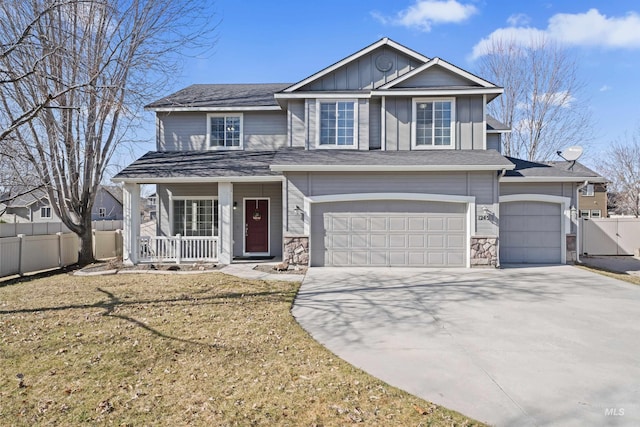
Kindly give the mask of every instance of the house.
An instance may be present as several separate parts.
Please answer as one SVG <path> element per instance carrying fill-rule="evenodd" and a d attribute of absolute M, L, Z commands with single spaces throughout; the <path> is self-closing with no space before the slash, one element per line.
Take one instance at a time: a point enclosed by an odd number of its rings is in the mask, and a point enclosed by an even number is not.
<path fill-rule="evenodd" d="M 0 210 L 0 219 L 6 222 L 60 222 L 60 218 L 56 214 L 48 199 L 46 191 L 42 189 L 37 189 L 8 200 L 5 205 L 4 210 Z M 110 185 L 100 185 L 98 189 L 92 211 L 92 221 L 101 220 L 122 220 L 123 216 L 122 197 L 122 190 L 120 186 Z"/>
<path fill-rule="evenodd" d="M 604 182 L 603 178 L 580 164 L 526 162 L 501 155 L 501 135 L 510 129 L 486 114 L 486 106 L 502 94 L 503 88 L 437 57 L 431 58 L 388 39 L 384 38 L 296 83 L 270 84 L 195 84 L 146 106 L 156 113 L 157 151 L 147 153 L 117 174 L 113 181 L 125 184 L 124 259 L 132 263 L 153 260 L 215 260 L 225 265 L 240 257 L 281 257 L 290 263 L 317 266 L 408 266 L 463 267 L 504 263 L 563 263 L 575 259 L 578 190 L 586 184 Z M 157 237 L 139 239 L 139 191 L 142 184 L 156 184 L 158 216 Z"/>
<path fill-rule="evenodd" d="M 579 216 L 583 218 L 608 218 L 608 196 L 606 183 L 591 183 L 582 187 L 578 199 Z"/>

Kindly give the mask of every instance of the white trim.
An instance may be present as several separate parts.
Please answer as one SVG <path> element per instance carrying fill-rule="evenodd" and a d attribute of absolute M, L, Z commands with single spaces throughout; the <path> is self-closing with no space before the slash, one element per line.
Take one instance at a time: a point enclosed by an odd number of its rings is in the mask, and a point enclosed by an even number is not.
<path fill-rule="evenodd" d="M 144 108 L 145 111 L 164 112 L 231 112 L 254 111 L 282 111 L 281 106 L 241 106 L 219 107 L 208 106 L 206 107 L 148 107 Z"/>
<path fill-rule="evenodd" d="M 489 129 L 491 130 L 486 130 L 486 133 L 489 134 L 497 134 L 506 133 L 510 133 L 513 131 L 510 129 Z"/>
<path fill-rule="evenodd" d="M 455 98 L 412 98 L 411 143 L 411 150 L 431 150 L 454 149 L 456 144 L 456 135 L 455 131 L 456 127 L 456 105 Z M 450 102 L 451 104 L 450 133 L 450 144 L 445 146 L 443 145 L 435 145 L 435 135 L 433 135 L 432 145 L 417 145 L 416 141 L 417 133 L 416 135 L 417 117 L 417 103 L 423 103 Z M 433 131 L 435 124 L 434 122 L 432 125 L 432 131 Z M 435 109 L 433 111 L 435 114 Z"/>
<path fill-rule="evenodd" d="M 206 130 L 205 145 L 207 150 L 244 150 L 244 128 L 243 113 L 223 114 L 225 113 L 210 113 L 206 115 Z M 239 146 L 211 146 L 211 143 L 210 139 L 211 135 L 211 118 L 215 117 L 220 117 L 224 118 L 226 123 L 226 118 L 234 118 L 238 117 L 240 122 L 239 139 Z"/>
<path fill-rule="evenodd" d="M 528 201 L 550 203 L 560 204 L 561 210 L 564 218 L 561 222 L 561 229 L 560 234 L 561 242 L 561 264 L 566 264 L 566 236 L 571 230 L 571 208 L 570 210 L 571 201 L 570 197 L 557 196 L 542 194 L 515 194 L 513 195 L 499 196 L 499 204 L 506 203 Z"/>
<path fill-rule="evenodd" d="M 541 177 L 537 176 L 527 177 L 511 177 L 505 176 L 500 178 L 500 182 L 582 182 L 586 181 L 599 183 L 603 183 L 607 182 L 605 178 L 599 177 L 582 177 L 578 176 L 574 177 Z"/>
<path fill-rule="evenodd" d="M 52 213 L 53 211 L 51 205 L 46 205 L 48 206 L 41 206 L 40 209 L 40 218 L 43 219 L 51 219 L 52 217 Z M 45 216 L 46 215 L 42 215 L 43 209 L 48 209 L 49 214 Z"/>
<path fill-rule="evenodd" d="M 443 194 L 407 193 L 353 193 L 349 194 L 338 194 L 318 196 L 304 196 L 304 234 L 309 236 L 310 241 L 313 238 L 310 233 L 311 227 L 310 221 L 311 215 L 311 204 L 316 203 L 349 202 L 356 201 L 366 201 L 387 200 L 437 202 L 458 203 L 465 203 L 467 206 L 466 219 L 467 217 L 466 238 L 467 243 L 465 251 L 466 255 L 466 267 L 470 269 L 470 250 L 471 236 L 475 235 L 476 225 L 475 221 L 476 201 L 475 196 L 466 196 Z M 311 241 L 308 246 L 311 248 Z"/>
<path fill-rule="evenodd" d="M 151 177 L 147 178 L 112 178 L 111 182 L 118 183 L 158 184 L 199 183 L 207 183 L 230 182 L 234 183 L 247 182 L 282 182 L 285 178 L 282 176 L 240 176 L 218 177 L 161 177 L 155 178 Z"/>
<path fill-rule="evenodd" d="M 499 95 L 505 91 L 501 88 L 477 88 L 471 87 L 469 88 L 452 89 L 454 88 L 443 89 L 431 88 L 403 90 L 404 89 L 377 89 L 370 92 L 370 96 L 397 96 L 401 97 L 412 96 L 449 96 L 464 95 L 468 94 L 473 95 L 478 95 L 485 94 L 489 95 L 494 94 Z"/>
<path fill-rule="evenodd" d="M 351 165 L 347 164 L 341 165 L 313 164 L 285 164 L 281 165 L 270 165 L 271 171 L 292 172 L 323 172 L 332 171 L 337 172 L 352 171 L 356 172 L 360 171 L 383 172 L 413 172 L 420 171 L 424 172 L 435 171 L 496 171 L 505 169 L 510 170 L 515 168 L 515 165 Z"/>
<path fill-rule="evenodd" d="M 243 213 L 242 211 L 243 219 L 242 239 L 243 241 L 243 256 L 270 256 L 271 252 L 271 204 L 270 197 L 243 197 Z M 249 200 L 267 200 L 267 215 L 268 219 L 267 223 L 268 227 L 267 236 L 267 252 L 246 252 L 246 229 L 247 225 L 246 214 L 246 202 Z"/>
<path fill-rule="evenodd" d="M 215 201 L 219 200 L 219 196 L 209 196 L 187 195 L 174 196 L 170 191 L 169 194 L 169 222 L 170 236 L 176 236 L 174 228 L 174 201 L 195 200 L 210 200 Z M 218 235 L 216 236 L 214 233 L 215 229 L 212 229 L 212 235 L 205 237 L 220 237 L 221 224 L 220 205 L 218 202 L 218 225 L 217 223 Z M 212 213 L 214 219 L 215 217 L 215 203 L 212 203 Z M 186 236 L 186 233 L 181 235 Z"/>
<path fill-rule="evenodd" d="M 438 65 L 455 74 L 482 86 L 486 88 L 495 88 L 496 86 L 490 82 L 481 78 L 438 57 L 434 57 L 429 61 L 421 66 L 420 66 L 380 87 L 382 89 L 392 88 L 398 84 L 419 74 L 434 66 Z"/>
<path fill-rule="evenodd" d="M 430 59 L 385 37 L 384 38 L 345 58 L 328 67 L 285 89 L 283 92 L 292 92 L 307 84 L 328 74 L 344 65 L 357 59 L 369 53 L 382 46 L 386 45 L 396 49 L 407 55 L 412 57 L 417 60 L 422 62 L 426 62 Z"/>
<path fill-rule="evenodd" d="M 482 140 L 483 150 L 487 150 L 487 121 L 486 123 L 487 111 L 486 113 L 487 99 L 486 94 L 483 94 L 482 115 L 483 119 L 482 126 L 483 133 L 482 134 Z"/>
<path fill-rule="evenodd" d="M 333 99 L 330 98 L 321 100 L 316 99 L 315 112 L 316 117 L 315 142 L 315 149 L 329 149 L 336 150 L 353 149 L 357 150 L 359 147 L 359 102 L 355 99 Z M 336 104 L 340 102 L 344 103 L 349 102 L 353 103 L 353 144 L 349 145 L 325 144 L 320 144 L 320 133 L 321 123 L 320 118 L 321 110 L 321 104 Z"/>

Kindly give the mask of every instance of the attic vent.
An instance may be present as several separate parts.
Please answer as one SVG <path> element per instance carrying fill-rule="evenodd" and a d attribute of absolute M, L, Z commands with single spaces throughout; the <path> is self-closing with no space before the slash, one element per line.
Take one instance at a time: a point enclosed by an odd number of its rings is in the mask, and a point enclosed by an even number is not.
<path fill-rule="evenodd" d="M 392 69 L 393 65 L 393 60 L 390 55 L 382 54 L 378 56 L 377 57 L 375 61 L 375 65 L 378 70 L 382 72 L 386 72 Z"/>

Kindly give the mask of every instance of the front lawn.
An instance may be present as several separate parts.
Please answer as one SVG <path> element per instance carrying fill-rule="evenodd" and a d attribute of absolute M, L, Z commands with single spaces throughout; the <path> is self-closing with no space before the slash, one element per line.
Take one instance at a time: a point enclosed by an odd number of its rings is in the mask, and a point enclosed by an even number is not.
<path fill-rule="evenodd" d="M 475 421 L 391 387 L 344 362 L 318 344 L 301 329 L 289 312 L 298 284 L 244 280 L 218 273 L 196 275 L 119 275 L 96 277 L 79 277 L 62 274 L 36 279 L 0 283 L 0 425 L 71 425 L 94 423 L 117 425 L 288 425 L 297 426 L 344 425 L 361 422 L 370 425 L 427 426 L 480 425 Z"/>

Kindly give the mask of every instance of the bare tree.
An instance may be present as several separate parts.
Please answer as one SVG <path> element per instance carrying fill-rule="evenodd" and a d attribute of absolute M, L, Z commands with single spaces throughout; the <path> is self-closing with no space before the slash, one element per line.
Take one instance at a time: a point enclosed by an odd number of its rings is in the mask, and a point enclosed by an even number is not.
<path fill-rule="evenodd" d="M 603 172 L 611 181 L 609 188 L 614 194 L 614 202 L 617 213 L 632 215 L 636 217 L 640 217 L 640 126 L 631 136 L 626 135 L 622 140 L 612 143 L 605 155 L 600 162 L 600 168 Z"/>
<path fill-rule="evenodd" d="M 575 60 L 569 52 L 557 44 L 541 37 L 524 44 L 512 39 L 493 39 L 488 43 L 485 54 L 480 58 L 478 65 L 478 73 L 487 79 L 504 87 L 503 95 L 488 105 L 488 112 L 511 128 L 512 132 L 503 135 L 503 154 L 528 160 L 545 160 L 554 156 L 556 151 L 568 145 L 579 144 L 583 145 L 591 139 L 590 115 L 587 103 L 582 94 L 583 85 L 578 78 L 576 71 L 577 67 Z"/>
<path fill-rule="evenodd" d="M 210 1 L 144 0 L 4 0 L 0 5 L 0 45 L 3 49 L 0 58 L 0 121 L 2 141 L 14 147 L 16 154 L 12 157 L 2 157 L 13 162 L 26 162 L 33 170 L 38 182 L 45 188 L 54 211 L 69 228 L 81 238 L 80 263 L 87 263 L 93 259 L 91 244 L 91 212 L 98 187 L 115 149 L 126 140 L 128 130 L 136 124 L 144 103 L 149 101 L 177 72 L 181 51 L 213 46 L 214 21 Z"/>

